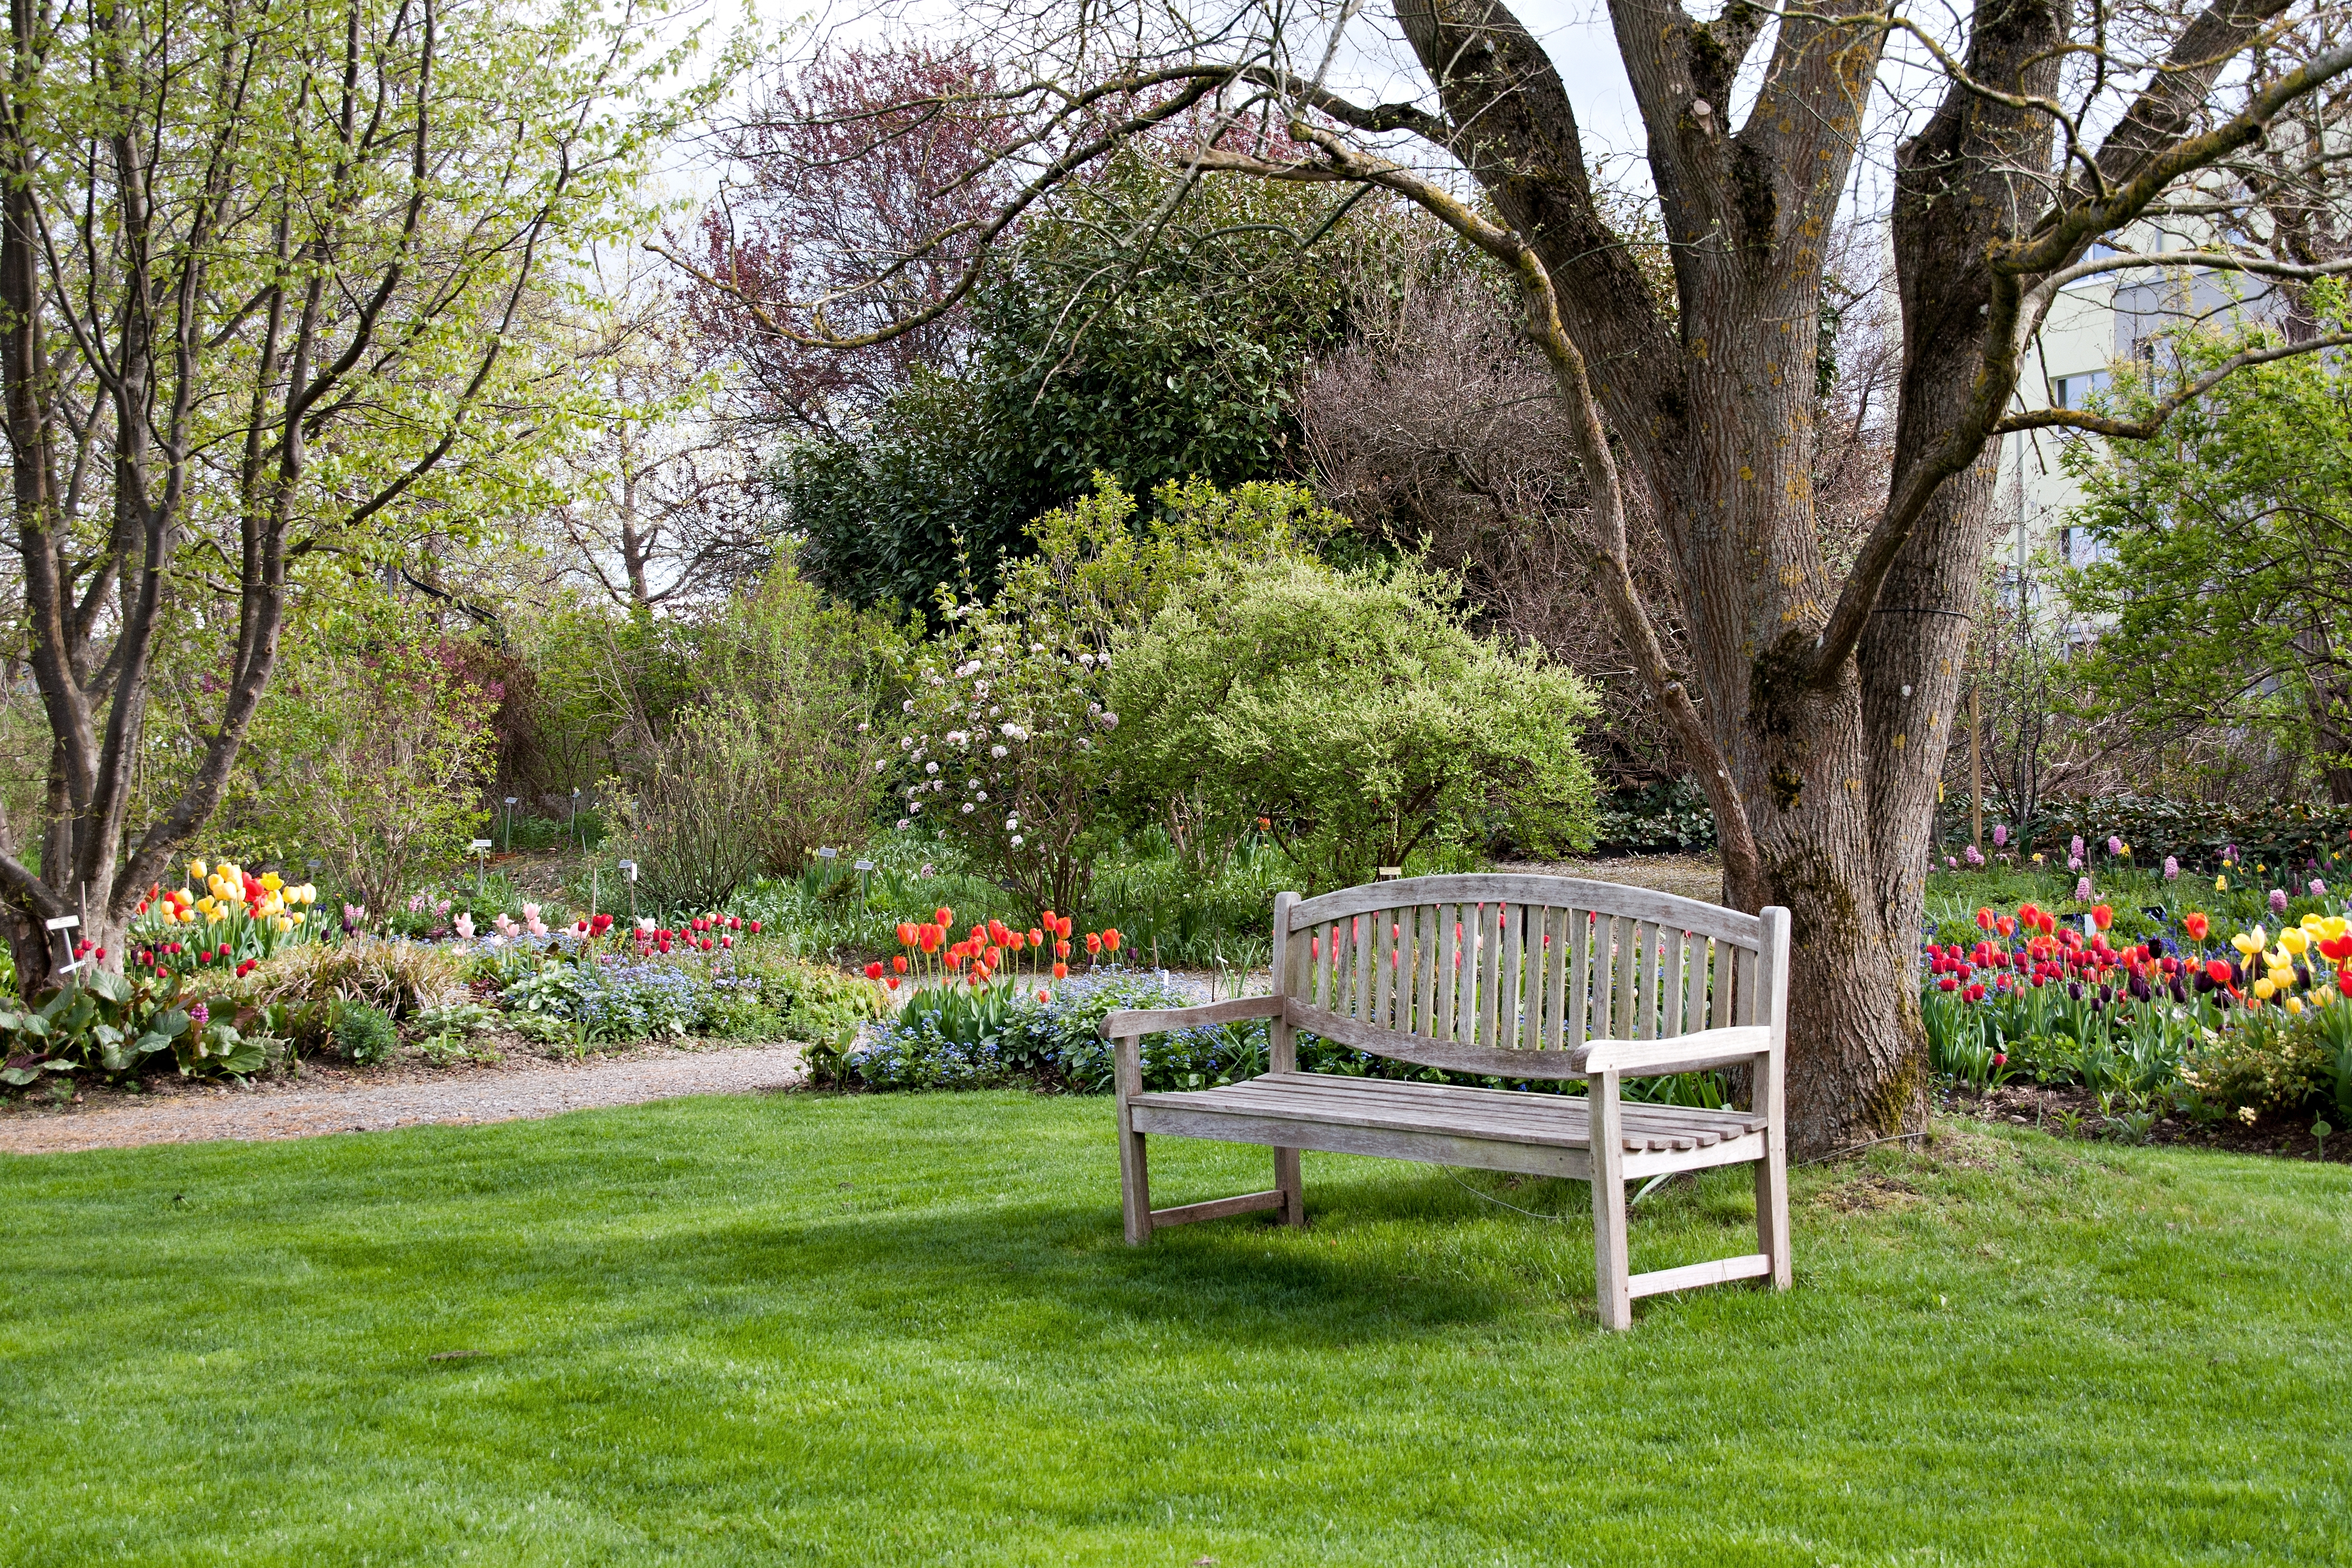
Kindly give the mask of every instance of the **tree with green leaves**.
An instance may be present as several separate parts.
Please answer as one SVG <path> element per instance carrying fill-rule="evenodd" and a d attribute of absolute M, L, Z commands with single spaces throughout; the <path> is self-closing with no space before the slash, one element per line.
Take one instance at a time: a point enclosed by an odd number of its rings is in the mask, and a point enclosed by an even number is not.
<path fill-rule="evenodd" d="M 23 579 L 29 663 L 47 731 L 47 790 L 37 821 L 0 824 L 0 910 L 28 994 L 51 973 L 42 922 L 71 912 L 109 952 L 142 889 L 216 809 L 275 668 L 293 576 L 308 559 L 369 552 L 391 527 L 460 536 L 527 475 L 551 418 L 520 342 L 556 268 L 600 238 L 615 239 L 651 149 L 696 101 L 656 91 L 689 44 L 653 53 L 655 15 L 633 1 L 552 0 L 522 8 L 479 0 L 27 0 L 13 7 L 0 90 L 0 334 L 13 502 L 9 543 Z M 145 731 L 158 640 L 170 624 L 213 653 L 192 756 L 151 757 Z M 151 763 L 177 772 L 152 817 L 131 820 L 135 778 Z"/>
<path fill-rule="evenodd" d="M 782 458 L 783 490 L 812 572 L 832 590 L 862 604 L 886 597 L 924 605 L 939 584 L 992 584 L 1006 559 L 1022 553 L 1030 521 L 1084 494 L 1097 471 L 1113 475 L 1134 495 L 1197 476 L 1220 486 L 1279 477 L 1293 465 L 1297 376 L 1312 353 L 1343 334 L 1349 290 L 1343 268 L 1298 267 L 1299 247 L 1327 216 L 1317 200 L 1279 187 L 1230 183 L 1199 188 L 1184 197 L 1148 246 L 1134 239 L 1156 209 L 1178 195 L 1179 170 L 1140 151 L 1121 159 L 1029 226 L 973 294 L 968 362 L 950 373 L 925 369 L 850 437 L 803 441 Z"/>
<path fill-rule="evenodd" d="M 2252 728 L 2304 759 L 2337 805 L 2352 804 L 2352 374 L 2334 357 L 2300 354 L 2251 366 L 2210 385 L 2145 441 L 2070 443 L 2065 466 L 2084 485 L 2084 500 L 2068 517 L 2095 542 L 2095 559 L 2069 576 L 2072 606 L 2102 625 L 2096 646 L 2076 671 L 2076 701 L 2100 711 L 2126 710 L 2148 732 L 2193 732 L 2218 726 Z M 2144 421 L 2154 407 L 2236 358 L 2286 348 L 2281 332 L 2262 329 L 2188 332 L 2168 339 L 2157 365 L 2120 374 L 2108 396 L 2108 413 L 2126 421 Z M 2321 328 L 2346 331 L 2345 292 L 2331 279 L 2312 287 L 2305 304 Z"/>

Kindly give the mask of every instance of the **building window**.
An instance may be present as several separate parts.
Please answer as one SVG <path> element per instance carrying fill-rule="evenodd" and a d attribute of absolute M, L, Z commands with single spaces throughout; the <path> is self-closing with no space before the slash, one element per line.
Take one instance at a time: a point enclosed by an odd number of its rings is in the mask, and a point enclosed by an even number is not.
<path fill-rule="evenodd" d="M 2106 389 L 2110 383 L 2110 373 L 2105 369 L 2056 378 L 2054 382 L 2054 405 L 2061 408 L 2080 409 L 2086 407 L 2092 395 Z"/>

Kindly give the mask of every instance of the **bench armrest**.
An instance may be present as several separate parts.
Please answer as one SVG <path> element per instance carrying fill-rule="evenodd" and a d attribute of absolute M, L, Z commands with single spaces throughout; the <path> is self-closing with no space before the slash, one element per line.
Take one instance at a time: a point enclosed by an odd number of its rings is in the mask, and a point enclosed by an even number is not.
<path fill-rule="evenodd" d="M 1279 994 L 1266 994 L 1175 1009 L 1114 1011 L 1105 1016 L 1098 1026 L 1100 1037 L 1116 1041 L 1203 1025 L 1282 1016 L 1287 998 Z"/>
<path fill-rule="evenodd" d="M 1766 1026 L 1742 1026 L 1701 1031 L 1660 1040 L 1594 1040 L 1589 1045 L 1584 1064 L 1588 1074 L 1613 1070 L 1628 1076 L 1659 1076 L 1744 1064 L 1770 1051 L 1772 1030 Z"/>

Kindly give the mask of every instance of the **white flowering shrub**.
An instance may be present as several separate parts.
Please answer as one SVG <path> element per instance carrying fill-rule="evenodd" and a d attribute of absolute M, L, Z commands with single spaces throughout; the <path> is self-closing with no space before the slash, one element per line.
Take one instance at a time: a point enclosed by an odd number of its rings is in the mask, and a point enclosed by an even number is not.
<path fill-rule="evenodd" d="M 1101 476 L 1095 494 L 1033 525 L 1038 552 L 1013 567 L 992 602 L 941 601 L 944 630 L 908 655 L 900 748 L 878 766 L 894 779 L 902 823 L 932 827 L 960 843 L 978 865 L 1032 904 L 1064 910 L 1084 904 L 1095 858 L 1117 841 L 1118 827 L 1108 805 L 1122 763 L 1121 717 L 1108 697 L 1118 639 L 1140 629 L 1182 584 L 1288 556 L 1300 532 L 1330 525 L 1300 488 L 1249 484 L 1223 493 L 1201 481 L 1156 492 L 1160 519 L 1139 528 L 1135 499 Z"/>

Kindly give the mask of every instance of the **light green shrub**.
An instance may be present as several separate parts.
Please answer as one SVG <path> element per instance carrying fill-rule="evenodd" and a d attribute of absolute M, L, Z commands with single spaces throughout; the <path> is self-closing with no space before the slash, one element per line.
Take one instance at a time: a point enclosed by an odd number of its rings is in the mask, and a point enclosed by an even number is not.
<path fill-rule="evenodd" d="M 1208 575 L 1178 590 L 1144 628 L 1121 639 L 1107 691 L 1118 717 L 1118 798 L 1129 821 L 1148 819 L 1172 799 L 1191 801 L 1207 830 L 1236 833 L 1259 821 L 1317 888 L 1353 885 L 1420 852 L 1485 847 L 1498 838 L 1525 852 L 1553 853 L 1591 845 L 1596 786 L 1576 738 L 1595 703 L 1577 677 L 1531 647 L 1514 648 L 1469 632 L 1452 581 L 1417 569 L 1343 573 L 1296 559 Z"/>

